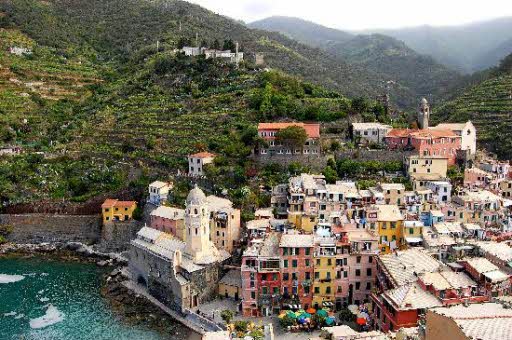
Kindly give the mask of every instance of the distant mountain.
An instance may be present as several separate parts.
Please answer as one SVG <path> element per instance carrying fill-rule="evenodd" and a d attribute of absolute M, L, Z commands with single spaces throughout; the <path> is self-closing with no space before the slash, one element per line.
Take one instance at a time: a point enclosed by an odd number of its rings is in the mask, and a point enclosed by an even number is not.
<path fill-rule="evenodd" d="M 330 28 L 305 20 L 299 18 L 279 16 L 275 16 L 267 18 L 248 24 L 249 27 L 259 29 L 270 31 L 279 32 L 300 42 L 307 44 L 311 46 L 323 48 L 333 43 L 343 43 L 355 37 L 350 33 L 335 29 Z"/>
<path fill-rule="evenodd" d="M 500 66 L 486 71 L 474 76 L 474 83 L 454 99 L 448 102 L 434 112 L 433 118 L 439 121 L 447 121 L 459 122 L 468 120 L 472 120 L 477 127 L 479 142 L 483 145 L 496 152 L 500 157 L 508 159 L 512 158 L 512 140 L 509 135 L 512 130 L 512 53 L 501 62 Z M 477 80 L 478 76 L 482 79 Z"/>
<path fill-rule="evenodd" d="M 443 99 L 452 89 L 460 84 L 463 79 L 460 74 L 437 62 L 433 58 L 419 54 L 403 42 L 389 36 L 380 34 L 362 35 L 355 36 L 343 31 L 329 28 L 297 18 L 281 17 L 271 17 L 248 25 L 249 26 L 282 33 L 312 46 L 321 48 L 341 61 L 375 75 L 374 83 L 379 82 L 383 84 L 391 80 L 395 83 L 390 92 L 392 101 L 402 108 L 410 108 L 415 106 L 419 96 L 429 96 L 439 100 Z"/>
<path fill-rule="evenodd" d="M 333 44 L 327 48 L 327 51 L 342 58 L 351 64 L 359 66 L 369 71 L 379 73 L 386 79 L 395 82 L 392 94 L 405 92 L 413 98 L 420 96 L 428 96 L 438 101 L 445 98 L 462 80 L 460 74 L 437 62 L 430 56 L 421 55 L 409 47 L 403 42 L 388 36 L 377 34 L 370 35 L 359 35 L 344 43 Z"/>
<path fill-rule="evenodd" d="M 368 30 L 360 33 L 379 33 L 391 36 L 404 42 L 419 53 L 430 55 L 438 61 L 462 72 L 469 73 L 491 67 L 496 66 L 500 60 L 512 51 L 512 17 L 450 27 L 439 27 L 425 26 L 397 29 Z"/>

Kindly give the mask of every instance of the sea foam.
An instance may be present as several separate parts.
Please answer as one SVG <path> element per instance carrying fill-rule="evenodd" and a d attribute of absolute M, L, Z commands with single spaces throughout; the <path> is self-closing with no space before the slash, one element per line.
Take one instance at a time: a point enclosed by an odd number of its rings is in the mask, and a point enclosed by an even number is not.
<path fill-rule="evenodd" d="M 24 279 L 25 277 L 21 275 L 16 275 L 0 274 L 0 284 L 12 283 L 20 281 Z"/>
<path fill-rule="evenodd" d="M 33 330 L 34 329 L 44 328 L 49 326 L 60 322 L 64 320 L 64 314 L 57 309 L 57 308 L 50 304 L 44 316 L 34 319 L 30 319 L 30 326 Z"/>

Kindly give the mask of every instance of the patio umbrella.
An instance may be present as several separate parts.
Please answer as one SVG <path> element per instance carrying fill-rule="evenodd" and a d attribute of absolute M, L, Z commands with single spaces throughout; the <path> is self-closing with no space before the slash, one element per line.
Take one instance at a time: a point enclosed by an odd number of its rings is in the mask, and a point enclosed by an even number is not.
<path fill-rule="evenodd" d="M 309 318 L 311 318 L 312 315 L 308 313 L 305 312 L 301 314 L 300 317 Z"/>
<path fill-rule="evenodd" d="M 297 320 L 298 323 L 301 324 L 305 324 L 306 322 L 306 318 L 302 317 L 299 317 Z"/>
<path fill-rule="evenodd" d="M 286 316 L 290 317 L 288 318 L 296 319 L 297 317 L 297 315 L 293 312 L 290 311 L 286 313 Z"/>
<path fill-rule="evenodd" d="M 332 325 L 335 321 L 335 318 L 331 317 L 327 317 L 329 318 L 326 318 L 325 322 L 328 326 Z"/>
<path fill-rule="evenodd" d="M 280 319 L 284 318 L 286 314 L 287 313 L 282 313 L 284 314 L 281 314 L 277 317 Z"/>
<path fill-rule="evenodd" d="M 315 314 L 316 313 L 316 309 L 312 308 L 308 308 L 306 312 L 310 314 Z"/>
<path fill-rule="evenodd" d="M 317 313 L 316 314 L 321 317 L 327 317 L 328 314 L 327 311 L 326 311 L 322 309 L 322 310 L 317 311 Z"/>

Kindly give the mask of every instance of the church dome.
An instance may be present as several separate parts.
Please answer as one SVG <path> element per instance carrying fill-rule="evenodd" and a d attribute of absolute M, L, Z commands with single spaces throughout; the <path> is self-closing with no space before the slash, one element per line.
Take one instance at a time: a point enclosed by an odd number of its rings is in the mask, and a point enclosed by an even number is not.
<path fill-rule="evenodd" d="M 195 205 L 199 205 L 206 204 L 207 201 L 206 196 L 202 190 L 196 185 L 189 193 L 186 200 L 186 204 L 188 205 L 192 204 Z"/>

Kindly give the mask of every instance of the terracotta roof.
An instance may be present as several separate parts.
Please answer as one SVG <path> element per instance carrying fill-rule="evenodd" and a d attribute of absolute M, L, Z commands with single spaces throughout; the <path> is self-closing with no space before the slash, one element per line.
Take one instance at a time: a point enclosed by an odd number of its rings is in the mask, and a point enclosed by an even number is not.
<path fill-rule="evenodd" d="M 195 154 L 189 155 L 189 158 L 208 158 L 215 157 L 215 154 L 214 154 L 207 152 L 200 152 Z"/>
<path fill-rule="evenodd" d="M 279 130 L 294 126 L 298 126 L 304 128 L 309 138 L 320 138 L 320 124 L 316 123 L 310 123 L 293 122 L 289 123 L 258 123 L 258 130 Z"/>
<path fill-rule="evenodd" d="M 410 136 L 416 138 L 432 138 L 449 137 L 453 138 L 460 137 L 451 130 L 443 129 L 421 129 L 423 130 L 415 129 L 392 129 L 385 137 L 395 137 L 406 138 Z"/>
<path fill-rule="evenodd" d="M 102 204 L 102 208 L 121 207 L 130 207 L 137 204 L 137 202 L 135 201 L 120 201 L 116 199 L 106 199 L 104 203 Z"/>

